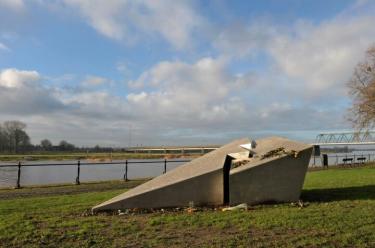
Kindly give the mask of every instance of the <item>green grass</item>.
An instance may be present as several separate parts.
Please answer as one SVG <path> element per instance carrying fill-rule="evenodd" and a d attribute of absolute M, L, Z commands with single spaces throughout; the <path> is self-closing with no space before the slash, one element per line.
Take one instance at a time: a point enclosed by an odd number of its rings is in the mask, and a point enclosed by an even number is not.
<path fill-rule="evenodd" d="M 7 200 L 0 200 L 0 246 L 7 247 L 224 247 L 375 247 L 375 167 L 346 169 L 333 169 L 310 172 L 307 175 L 303 191 L 301 196 L 306 206 L 301 208 L 291 204 L 265 205 L 256 206 L 247 211 L 233 212 L 224 212 L 212 210 L 189 213 L 183 211 L 173 212 L 126 215 L 104 214 L 92 215 L 88 214 L 91 207 L 124 191 L 120 189 L 56 196 L 31 196 L 23 198 L 11 198 Z"/>

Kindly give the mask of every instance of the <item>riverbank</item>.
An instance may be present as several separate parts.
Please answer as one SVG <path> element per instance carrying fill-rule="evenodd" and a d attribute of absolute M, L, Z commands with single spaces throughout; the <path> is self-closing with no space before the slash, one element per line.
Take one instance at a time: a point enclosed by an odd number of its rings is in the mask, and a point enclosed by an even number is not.
<path fill-rule="evenodd" d="M 128 188 L 133 187 L 132 182 L 114 182 L 111 187 L 105 188 L 107 183 L 45 187 L 35 187 L 18 190 L 5 190 L 9 196 L 0 201 L 0 247 L 167 247 L 338 247 L 375 247 L 375 167 L 362 167 L 360 168 L 330 169 L 308 172 L 301 198 L 304 204 L 289 204 L 263 205 L 251 207 L 248 211 L 224 212 L 213 209 L 207 209 L 191 213 L 182 209 L 178 211 L 160 211 L 144 214 L 133 214 L 101 213 L 94 215 L 89 214 L 91 207 L 123 192 Z M 24 190 L 36 193 L 23 197 L 18 194 Z M 86 192 L 74 191 L 83 186 L 88 188 Z M 67 193 L 58 193 L 66 187 Z M 56 194 L 48 195 L 49 189 Z"/>
<path fill-rule="evenodd" d="M 30 161 L 51 160 L 55 161 L 70 160 L 81 160 L 85 159 L 94 162 L 106 162 L 114 160 L 139 159 L 162 159 L 185 158 L 193 158 L 201 156 L 201 154 L 163 154 L 135 153 L 122 153 L 118 152 L 114 153 L 62 153 L 52 153 L 30 154 L 14 154 L 8 155 L 0 154 L 0 161 L 8 162 L 25 161 Z"/>

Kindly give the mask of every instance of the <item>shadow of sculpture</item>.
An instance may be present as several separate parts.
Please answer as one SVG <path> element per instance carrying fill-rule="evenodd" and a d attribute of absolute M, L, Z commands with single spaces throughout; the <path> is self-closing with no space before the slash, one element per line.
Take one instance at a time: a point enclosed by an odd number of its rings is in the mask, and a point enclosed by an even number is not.
<path fill-rule="evenodd" d="M 329 202 L 333 201 L 352 200 L 375 200 L 375 185 L 367 185 L 365 186 L 351 187 L 337 188 L 319 189 L 303 190 L 301 196 L 301 200 L 309 202 Z"/>

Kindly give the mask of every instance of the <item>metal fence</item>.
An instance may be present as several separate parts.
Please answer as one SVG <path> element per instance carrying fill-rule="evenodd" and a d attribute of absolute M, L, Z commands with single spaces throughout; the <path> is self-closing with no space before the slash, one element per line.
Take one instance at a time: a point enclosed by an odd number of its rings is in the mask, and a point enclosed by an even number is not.
<path fill-rule="evenodd" d="M 80 184 L 81 165 L 123 165 L 124 167 L 124 171 L 123 180 L 128 181 L 128 167 L 132 164 L 158 164 L 163 163 L 163 174 L 167 172 L 167 163 L 182 163 L 191 161 L 189 160 L 169 160 L 165 159 L 157 161 L 155 160 L 133 161 L 129 160 L 112 162 L 100 162 L 96 163 L 86 162 L 82 162 L 79 160 L 75 163 L 59 163 L 39 164 L 35 163 L 31 164 L 22 164 L 22 162 L 18 162 L 17 164 L 0 164 L 0 168 L 9 167 L 18 167 L 17 175 L 17 179 L 15 188 L 21 188 L 21 177 L 22 167 L 26 167 L 47 166 L 77 166 L 77 172 L 75 180 L 75 184 L 78 185 Z"/>
<path fill-rule="evenodd" d="M 135 161 L 130 160 L 111 162 L 82 162 L 79 160 L 75 163 L 36 163 L 28 164 L 20 162 L 13 164 L 0 164 L 0 168 L 9 167 L 17 167 L 17 178 L 15 188 L 21 188 L 21 175 L 23 167 L 34 167 L 38 166 L 42 167 L 47 166 L 76 166 L 76 171 L 75 184 L 80 185 L 81 165 L 124 165 L 123 180 L 128 181 L 128 169 L 131 164 L 163 164 L 163 169 L 162 174 L 166 173 L 168 163 L 184 163 L 192 160 L 169 160 L 165 159 L 163 160 L 147 160 Z M 321 154 L 321 156 L 312 156 L 309 167 L 319 167 L 321 166 L 326 167 L 334 165 L 336 166 L 345 165 L 351 165 L 362 164 L 371 162 L 375 162 L 375 154 L 345 154 L 341 155 L 337 154 Z"/>
<path fill-rule="evenodd" d="M 338 166 L 343 165 L 351 165 L 367 163 L 375 161 L 375 154 L 339 154 L 321 154 L 321 156 L 312 156 L 312 160 L 311 165 L 314 166 L 324 166 L 328 167 L 330 165 Z"/>

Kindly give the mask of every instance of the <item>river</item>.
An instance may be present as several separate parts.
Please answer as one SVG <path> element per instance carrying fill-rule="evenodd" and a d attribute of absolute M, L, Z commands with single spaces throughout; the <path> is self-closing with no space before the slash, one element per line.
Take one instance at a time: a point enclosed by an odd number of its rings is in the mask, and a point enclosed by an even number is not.
<path fill-rule="evenodd" d="M 25 166 L 21 168 L 21 186 L 50 184 L 69 183 L 74 183 L 77 175 L 77 161 L 51 161 L 23 162 L 22 165 L 35 164 L 67 163 L 72 165 L 44 166 Z M 123 179 L 125 171 L 125 165 L 123 159 L 117 164 L 82 164 L 80 167 L 80 182 L 86 182 L 95 181 L 116 180 Z M 128 169 L 128 179 L 144 178 L 157 176 L 163 173 L 164 169 L 164 159 L 153 159 L 153 161 L 157 161 L 157 163 L 143 164 L 145 163 L 138 163 L 146 160 L 129 160 Z M 18 167 L 0 167 L 0 188 L 5 187 L 15 187 L 17 180 Z M 183 159 L 167 160 L 175 162 L 167 162 L 167 171 L 171 170 L 185 163 L 186 162 L 177 162 Z M 17 163 L 4 162 L 0 162 L 0 164 L 15 164 Z M 88 161 L 82 160 L 81 163 L 85 163 Z M 117 162 L 115 160 L 111 162 Z"/>

